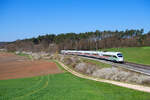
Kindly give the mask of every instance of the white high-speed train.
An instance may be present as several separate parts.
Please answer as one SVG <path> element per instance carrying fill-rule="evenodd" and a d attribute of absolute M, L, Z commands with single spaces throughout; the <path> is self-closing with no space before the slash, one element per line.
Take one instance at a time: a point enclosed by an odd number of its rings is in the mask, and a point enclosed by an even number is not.
<path fill-rule="evenodd" d="M 67 54 L 76 55 L 83 56 L 92 57 L 96 58 L 103 59 L 115 62 L 119 62 L 123 63 L 124 61 L 123 56 L 121 52 L 110 52 L 96 51 L 83 51 L 69 50 L 61 50 L 61 54 Z"/>

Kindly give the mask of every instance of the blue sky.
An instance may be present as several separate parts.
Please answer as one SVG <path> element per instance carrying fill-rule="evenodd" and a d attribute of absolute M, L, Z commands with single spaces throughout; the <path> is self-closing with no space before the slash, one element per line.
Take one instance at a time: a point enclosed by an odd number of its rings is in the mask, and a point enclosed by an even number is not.
<path fill-rule="evenodd" d="M 150 29 L 150 0 L 0 0 L 0 41 L 13 41 L 17 39 L 22 39 L 26 38 L 35 37 L 39 35 L 49 34 L 53 33 L 55 34 L 71 32 L 76 32 L 76 33 L 89 31 L 102 30 L 100 31 L 107 30 L 114 30 L 119 29 L 117 30 L 134 29 L 139 29 L 144 28 L 145 32 L 148 32 Z"/>

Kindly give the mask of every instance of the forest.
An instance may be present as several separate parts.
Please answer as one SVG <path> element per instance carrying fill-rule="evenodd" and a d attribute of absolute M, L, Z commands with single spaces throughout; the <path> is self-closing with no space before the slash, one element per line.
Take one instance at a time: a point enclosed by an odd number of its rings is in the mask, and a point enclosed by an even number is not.
<path fill-rule="evenodd" d="M 123 31 L 119 31 L 117 30 L 113 31 L 107 30 L 109 31 L 104 30 L 104 31 L 97 30 L 94 32 L 75 33 L 62 33 L 57 35 L 53 34 L 49 34 L 31 38 L 20 40 L 12 41 L 14 42 L 5 43 L 5 45 L 2 45 L 1 48 L 5 48 L 9 51 L 27 51 L 38 52 L 42 51 L 49 52 L 55 52 L 57 51 L 69 49 L 70 50 L 96 50 L 108 48 L 130 47 L 131 47 L 150 46 L 150 31 L 146 33 L 144 33 L 144 29 L 131 29 L 129 30 L 127 29 Z"/>

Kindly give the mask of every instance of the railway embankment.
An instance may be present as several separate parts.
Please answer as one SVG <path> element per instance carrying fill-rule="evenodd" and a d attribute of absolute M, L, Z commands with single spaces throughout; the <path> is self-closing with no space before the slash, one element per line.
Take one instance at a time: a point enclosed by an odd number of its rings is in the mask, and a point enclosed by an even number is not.
<path fill-rule="evenodd" d="M 109 61 L 97 59 L 96 58 L 82 57 L 83 58 L 90 59 L 91 61 L 91 59 L 99 62 L 107 64 L 118 67 L 128 70 L 132 71 L 146 75 L 150 76 L 150 66 L 148 65 L 138 64 L 129 62 L 125 62 L 121 64 L 122 63 L 116 63 Z"/>
<path fill-rule="evenodd" d="M 77 56 L 59 55 L 60 56 L 56 55 L 58 56 L 53 58 L 56 59 L 62 62 L 66 65 L 68 66 L 72 69 L 80 73 L 97 78 L 99 78 L 104 79 L 117 81 L 122 82 L 134 84 L 144 85 L 146 86 L 150 86 L 150 76 L 149 76 L 139 73 L 132 71 L 119 67 L 117 67 L 112 65 L 106 66 L 94 63 L 95 62 L 86 61 L 86 59 L 83 59 Z"/>
<path fill-rule="evenodd" d="M 126 83 L 119 82 L 110 80 L 101 79 L 93 77 L 79 73 L 76 71 L 67 66 L 61 62 L 58 61 L 59 64 L 66 70 L 76 76 L 82 78 L 96 81 L 101 82 L 109 83 L 112 84 L 123 87 L 130 88 L 136 90 L 147 92 L 150 92 L 150 87 L 143 86 L 139 85 L 135 85 Z"/>

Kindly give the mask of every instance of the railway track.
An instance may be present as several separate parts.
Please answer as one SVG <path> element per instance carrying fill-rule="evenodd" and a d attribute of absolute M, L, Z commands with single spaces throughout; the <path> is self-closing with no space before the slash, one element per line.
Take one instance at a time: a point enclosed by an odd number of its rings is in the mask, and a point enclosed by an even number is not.
<path fill-rule="evenodd" d="M 97 58 L 86 56 L 80 56 L 80 57 L 88 59 L 96 60 L 103 63 L 110 64 L 116 67 L 120 67 L 128 70 L 140 73 L 150 76 L 150 65 L 146 65 L 133 63 L 129 62 L 119 63 L 115 63 L 111 61 L 108 61 Z"/>
<path fill-rule="evenodd" d="M 146 65 L 140 64 L 129 62 L 125 62 L 126 65 L 137 66 L 135 67 L 143 68 L 149 70 L 150 70 L 150 65 Z"/>
<path fill-rule="evenodd" d="M 146 65 L 133 63 L 129 62 L 124 62 L 126 63 L 120 64 L 117 65 L 121 65 L 119 66 L 127 69 L 130 70 L 141 73 L 147 75 L 149 75 L 150 77 L 150 66 Z"/>

